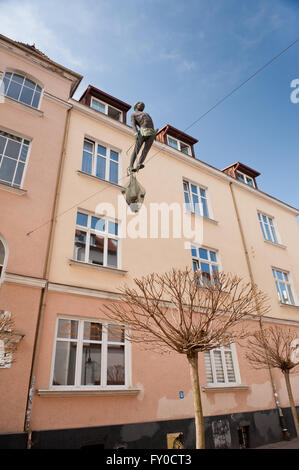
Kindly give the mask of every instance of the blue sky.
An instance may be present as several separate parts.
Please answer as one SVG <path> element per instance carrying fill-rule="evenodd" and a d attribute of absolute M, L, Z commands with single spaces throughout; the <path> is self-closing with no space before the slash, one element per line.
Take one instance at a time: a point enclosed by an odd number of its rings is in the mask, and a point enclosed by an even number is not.
<path fill-rule="evenodd" d="M 78 99 L 89 83 L 131 105 L 140 100 L 144 101 L 157 129 L 169 123 L 183 131 L 221 99 L 299 36 L 299 0 L 193 0 L 147 0 L 143 2 L 135 0 L 74 0 L 70 3 L 53 0 L 0 0 L 1 21 L 0 32 L 18 41 L 33 43 L 53 60 L 82 74 L 84 78 L 74 97 Z M 299 79 L 299 41 L 278 59 L 201 120 L 188 129 L 187 133 L 199 140 L 195 147 L 197 157 L 215 167 L 221 169 L 236 161 L 240 161 L 260 172 L 259 189 L 299 209 L 298 177 L 299 173 L 299 105 L 290 101 L 292 79 Z"/>

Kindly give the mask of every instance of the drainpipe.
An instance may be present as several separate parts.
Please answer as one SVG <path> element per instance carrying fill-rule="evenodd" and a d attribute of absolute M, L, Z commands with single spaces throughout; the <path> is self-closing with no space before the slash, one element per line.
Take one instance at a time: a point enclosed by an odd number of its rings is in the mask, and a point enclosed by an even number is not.
<path fill-rule="evenodd" d="M 229 182 L 233 202 L 236 215 L 240 232 L 247 265 L 251 282 L 254 285 L 254 279 L 252 270 L 248 251 L 244 234 L 237 204 L 233 188 L 233 182 Z M 279 421 L 282 431 L 284 440 L 290 440 L 290 435 L 287 428 L 281 407 L 279 402 L 278 395 L 271 368 L 268 361 L 268 369 L 273 392 L 273 395 L 277 410 L 278 411 Z M 262 318 L 260 315 L 259 320 L 259 325 L 263 335 L 263 327 Z M 258 314 L 260 311 L 258 305 L 256 305 Z"/>
<path fill-rule="evenodd" d="M 30 379 L 28 389 L 26 410 L 25 415 L 24 430 L 27 434 L 27 449 L 32 449 L 32 438 L 31 415 L 35 391 L 37 360 L 39 349 L 45 309 L 46 305 L 49 280 L 48 282 L 49 275 L 50 263 L 53 246 L 54 235 L 56 224 L 57 211 L 63 172 L 66 154 L 66 145 L 69 131 L 70 115 L 71 108 L 69 108 L 66 113 L 66 119 L 63 140 L 63 145 L 58 172 L 55 191 L 55 197 L 53 206 L 50 231 L 47 248 L 43 277 L 46 281 L 45 285 L 42 290 L 37 321 L 36 331 L 34 341 L 32 361 L 31 366 Z M 30 232 L 26 234 L 30 237 Z"/>

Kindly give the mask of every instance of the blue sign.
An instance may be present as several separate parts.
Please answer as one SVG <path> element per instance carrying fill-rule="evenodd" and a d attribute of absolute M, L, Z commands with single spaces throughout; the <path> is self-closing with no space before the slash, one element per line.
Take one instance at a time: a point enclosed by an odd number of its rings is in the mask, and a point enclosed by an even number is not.
<path fill-rule="evenodd" d="M 180 399 L 183 399 L 184 397 L 184 392 L 182 391 L 179 392 Z"/>

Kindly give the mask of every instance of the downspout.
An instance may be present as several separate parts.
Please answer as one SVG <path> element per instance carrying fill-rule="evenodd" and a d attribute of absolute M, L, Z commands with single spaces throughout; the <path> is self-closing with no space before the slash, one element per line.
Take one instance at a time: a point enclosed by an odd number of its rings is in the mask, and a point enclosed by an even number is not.
<path fill-rule="evenodd" d="M 242 241 L 244 251 L 250 278 L 252 284 L 254 284 L 254 279 L 252 270 L 248 251 L 244 234 L 237 204 L 233 188 L 233 184 L 231 181 L 229 184 L 235 211 L 237 219 Z M 274 400 L 278 411 L 279 420 L 283 435 L 284 440 L 290 440 L 290 435 L 287 428 L 281 407 L 279 402 L 278 395 L 271 368 L 268 361 L 268 369 L 270 377 L 273 393 Z M 260 314 L 259 321 L 259 325 L 262 333 L 264 336 L 262 318 Z M 256 308 L 258 313 L 260 313 L 260 309 L 256 303 Z"/>
<path fill-rule="evenodd" d="M 51 226 L 48 240 L 46 256 L 44 268 L 44 278 L 46 282 L 42 290 L 37 321 L 36 331 L 35 335 L 31 367 L 30 378 L 28 390 L 24 426 L 24 430 L 27 434 L 27 449 L 32 449 L 32 439 L 31 416 L 35 389 L 37 362 L 42 329 L 48 291 L 49 277 L 50 263 L 53 246 L 54 234 L 56 225 L 56 221 L 58 206 L 61 185 L 66 153 L 66 146 L 69 130 L 70 116 L 71 106 L 67 111 L 63 140 L 63 144 L 55 190 L 55 197 L 52 211 Z"/>

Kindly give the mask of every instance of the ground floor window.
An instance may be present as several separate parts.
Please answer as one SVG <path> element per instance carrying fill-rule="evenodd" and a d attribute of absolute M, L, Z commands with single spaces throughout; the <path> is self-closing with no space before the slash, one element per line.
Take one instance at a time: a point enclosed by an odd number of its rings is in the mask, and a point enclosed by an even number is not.
<path fill-rule="evenodd" d="M 229 345 L 219 347 L 210 351 L 206 351 L 204 354 L 206 370 L 207 383 L 210 385 L 229 385 L 237 383 L 240 381 L 239 378 L 236 354 L 234 343 Z"/>
<path fill-rule="evenodd" d="M 103 387 L 128 386 L 128 365 L 129 361 L 128 348 L 128 342 L 125 337 L 125 330 L 123 326 L 111 324 L 107 322 L 83 319 L 58 318 L 56 335 L 54 364 L 52 378 L 52 386 L 71 386 L 78 387 L 93 386 Z"/>

